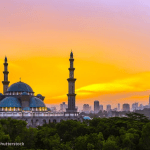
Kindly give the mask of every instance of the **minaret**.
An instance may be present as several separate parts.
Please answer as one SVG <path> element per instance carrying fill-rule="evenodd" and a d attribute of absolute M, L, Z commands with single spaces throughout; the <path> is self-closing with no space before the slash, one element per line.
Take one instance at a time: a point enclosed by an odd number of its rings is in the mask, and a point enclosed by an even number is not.
<path fill-rule="evenodd" d="M 68 91 L 70 93 L 67 94 L 68 98 L 68 109 L 67 107 L 66 112 L 71 113 L 77 112 L 77 109 L 75 107 L 75 95 L 76 97 L 75 90 L 75 83 L 76 79 L 74 77 L 74 72 L 75 68 L 73 68 L 73 61 L 74 61 L 73 57 L 73 53 L 71 50 L 70 56 L 70 60 L 69 58 L 70 64 L 70 68 L 68 68 L 69 70 L 69 78 L 67 79 L 68 81 L 68 86 L 69 84 Z"/>
<path fill-rule="evenodd" d="M 3 85 L 3 94 L 5 95 L 8 88 L 8 86 L 10 82 L 8 80 L 8 72 L 9 74 L 7 67 L 8 67 L 7 58 L 8 57 L 5 57 L 4 64 L 4 72 L 3 70 L 4 77 L 4 81 L 2 81 Z"/>

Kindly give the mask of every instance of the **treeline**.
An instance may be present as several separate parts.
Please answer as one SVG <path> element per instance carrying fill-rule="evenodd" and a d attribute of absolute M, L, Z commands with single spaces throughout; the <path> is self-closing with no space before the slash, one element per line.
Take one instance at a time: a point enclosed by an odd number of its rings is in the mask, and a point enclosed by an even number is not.
<path fill-rule="evenodd" d="M 120 118 L 119 117 L 105 118 L 95 118 L 89 121 L 84 121 L 83 123 L 76 121 L 70 120 L 55 124 L 53 123 L 43 125 L 36 128 L 26 128 L 26 122 L 19 120 L 14 120 L 10 118 L 6 119 L 0 119 L 0 144 L 5 143 L 24 143 L 24 146 L 4 146 L 0 145 L 0 149 L 4 150 L 8 149 L 13 150 L 37 149 L 46 150 L 44 149 L 51 150 L 150 150 L 150 120 L 142 114 L 133 113 L 129 113 L 128 117 L 124 117 Z"/>

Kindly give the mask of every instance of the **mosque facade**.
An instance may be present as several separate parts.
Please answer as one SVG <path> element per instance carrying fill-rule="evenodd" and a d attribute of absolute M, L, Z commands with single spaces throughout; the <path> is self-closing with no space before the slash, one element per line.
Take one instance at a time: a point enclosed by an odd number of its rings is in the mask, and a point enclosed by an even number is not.
<path fill-rule="evenodd" d="M 50 109 L 45 106 L 44 99 L 45 97 L 40 94 L 34 95 L 34 91 L 33 90 L 29 85 L 25 83 L 20 81 L 9 86 L 8 75 L 9 74 L 8 70 L 8 66 L 7 57 L 5 57 L 4 62 L 4 72 L 3 70 L 4 77 L 4 81 L 2 81 L 3 87 L 3 93 L 4 94 L 0 93 L 0 118 L 6 118 L 10 117 L 15 119 L 24 120 L 27 122 L 27 126 L 29 127 L 30 126 L 34 127 L 45 124 L 45 123 L 54 122 L 54 123 L 59 122 L 62 120 L 66 120 L 70 119 L 75 120 L 81 120 L 81 118 L 79 118 L 77 110 L 75 106 L 75 95 L 76 97 L 75 90 L 75 83 L 76 79 L 74 77 L 74 72 L 75 68 L 73 68 L 73 61 L 74 61 L 73 57 L 73 53 L 71 51 L 69 62 L 70 60 L 69 76 L 68 81 L 69 85 L 68 89 L 69 93 L 67 94 L 68 98 L 68 108 L 67 108 L 65 113 L 52 113 Z"/>

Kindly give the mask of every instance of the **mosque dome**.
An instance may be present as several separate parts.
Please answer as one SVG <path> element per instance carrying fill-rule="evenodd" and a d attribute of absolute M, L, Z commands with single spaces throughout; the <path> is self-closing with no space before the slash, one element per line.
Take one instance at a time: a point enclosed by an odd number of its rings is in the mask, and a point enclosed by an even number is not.
<path fill-rule="evenodd" d="M 3 99 L 0 103 L 0 107 L 21 107 L 21 105 L 18 99 L 14 97 L 7 97 Z"/>
<path fill-rule="evenodd" d="M 15 83 L 10 86 L 7 91 L 8 92 L 27 92 L 34 93 L 31 87 L 27 84 L 20 81 L 20 82 Z"/>
<path fill-rule="evenodd" d="M 36 97 L 32 97 L 30 100 L 30 107 L 46 107 L 43 101 L 40 99 Z"/>
<path fill-rule="evenodd" d="M 38 97 L 42 97 L 42 95 L 41 94 L 37 94 Z"/>
<path fill-rule="evenodd" d="M 4 94 L 0 93 L 0 97 L 1 96 Z"/>
<path fill-rule="evenodd" d="M 86 120 L 90 120 L 92 119 L 88 116 L 84 116 L 83 119 Z"/>
<path fill-rule="evenodd" d="M 23 108 L 24 111 L 30 111 L 32 110 L 28 107 Z"/>
<path fill-rule="evenodd" d="M 25 92 L 24 92 L 20 95 L 29 95 Z"/>

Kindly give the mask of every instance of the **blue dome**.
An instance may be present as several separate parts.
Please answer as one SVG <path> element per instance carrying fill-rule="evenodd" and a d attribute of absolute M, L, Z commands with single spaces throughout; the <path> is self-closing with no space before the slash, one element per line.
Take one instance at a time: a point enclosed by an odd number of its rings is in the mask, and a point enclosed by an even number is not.
<path fill-rule="evenodd" d="M 28 107 L 23 108 L 24 111 L 28 111 L 32 110 Z"/>
<path fill-rule="evenodd" d="M 18 82 L 13 84 L 8 88 L 8 90 L 6 91 L 11 92 L 29 92 L 33 93 L 33 91 L 31 87 L 25 83 L 21 82 Z"/>
<path fill-rule="evenodd" d="M 18 99 L 14 97 L 7 97 L 3 99 L 0 103 L 0 107 L 21 107 L 21 105 Z"/>
<path fill-rule="evenodd" d="M 88 116 L 84 116 L 83 119 L 86 120 L 90 120 L 92 119 Z"/>
<path fill-rule="evenodd" d="M 25 92 L 24 92 L 20 95 L 29 95 Z"/>
<path fill-rule="evenodd" d="M 0 96 L 4 94 L 0 93 Z"/>
<path fill-rule="evenodd" d="M 40 99 L 36 97 L 32 97 L 30 100 L 30 107 L 46 107 L 43 101 Z"/>
<path fill-rule="evenodd" d="M 42 95 L 41 94 L 37 94 L 38 97 L 42 97 Z"/>

